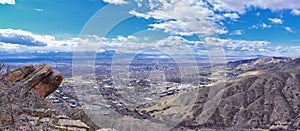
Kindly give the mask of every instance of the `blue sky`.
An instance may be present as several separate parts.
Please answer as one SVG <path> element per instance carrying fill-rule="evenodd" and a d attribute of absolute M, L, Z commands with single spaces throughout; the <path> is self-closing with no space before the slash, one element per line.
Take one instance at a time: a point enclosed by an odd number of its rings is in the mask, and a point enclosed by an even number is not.
<path fill-rule="evenodd" d="M 110 50 L 117 48 L 126 40 L 130 39 L 132 34 L 141 31 L 157 30 L 162 31 L 171 36 L 180 42 L 184 39 L 183 44 L 194 45 L 190 48 L 197 48 L 196 43 L 201 44 L 206 43 L 217 43 L 223 46 L 227 54 L 252 54 L 297 56 L 300 49 L 299 45 L 300 39 L 300 1 L 294 0 L 287 1 L 283 0 L 266 1 L 244 0 L 237 1 L 233 0 L 189 0 L 185 1 L 179 0 L 107 0 L 76 0 L 72 1 L 68 0 L 0 0 L 0 48 L 2 52 L 59 51 L 74 51 L 72 46 L 75 46 L 80 33 L 92 17 L 104 7 L 111 6 L 118 8 L 124 8 L 128 9 L 125 13 L 134 16 L 114 26 L 106 38 L 100 38 L 107 40 L 103 48 Z M 111 19 L 121 17 L 115 14 L 113 9 L 110 13 L 106 14 L 105 18 L 98 19 L 99 29 L 107 27 L 104 23 Z M 195 38 L 195 36 L 201 36 L 201 40 Z M 218 39 L 211 39 L 215 37 Z"/>
<path fill-rule="evenodd" d="M 99 0 L 78 0 L 74 1 L 62 0 L 16 0 L 14 4 L 0 4 L 0 28 L 9 28 L 25 30 L 35 33 L 39 34 L 50 35 L 67 34 L 72 35 L 76 35 L 80 33 L 80 31 L 89 18 L 96 12 L 107 4 Z"/>

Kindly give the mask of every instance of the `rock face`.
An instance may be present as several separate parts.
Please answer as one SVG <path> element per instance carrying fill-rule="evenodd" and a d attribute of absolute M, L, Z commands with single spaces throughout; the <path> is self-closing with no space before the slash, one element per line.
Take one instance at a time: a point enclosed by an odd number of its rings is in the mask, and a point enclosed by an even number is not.
<path fill-rule="evenodd" d="M 76 120 L 69 117 L 65 115 L 59 114 L 57 114 L 58 110 L 54 109 L 46 109 L 48 110 L 42 109 L 32 109 L 28 110 L 25 110 L 19 120 L 23 120 L 27 122 L 22 123 L 22 125 L 15 128 L 15 130 L 33 130 L 60 131 L 64 131 L 68 130 L 71 131 L 83 131 L 92 130 L 88 125 L 80 120 Z M 31 124 L 26 124 L 26 123 L 30 123 Z"/>
<path fill-rule="evenodd" d="M 54 72 L 53 72 L 48 76 L 38 83 L 34 88 L 30 90 L 31 93 L 35 93 L 40 97 L 45 97 L 52 93 L 52 92 L 58 88 L 61 83 L 63 79 L 62 75 L 58 72 L 56 71 Z"/>
<path fill-rule="evenodd" d="M 21 82 L 25 91 L 36 95 L 42 98 L 44 98 L 57 89 L 62 82 L 63 81 L 63 77 L 61 73 L 54 71 L 53 71 L 51 66 L 44 64 L 42 64 L 35 67 L 32 65 L 23 66 L 8 73 L 5 77 L 5 79 L 9 82 Z"/>
<path fill-rule="evenodd" d="M 268 129 L 272 126 L 283 125 L 291 128 L 292 129 L 296 128 L 300 128 L 299 126 L 293 127 L 296 120 L 299 115 L 300 108 L 300 100 L 299 93 L 300 95 L 299 79 L 292 76 L 292 75 L 285 73 L 271 73 L 258 76 L 252 76 L 233 83 L 227 87 L 223 95 L 223 98 L 217 110 L 211 119 L 206 123 L 209 125 L 217 125 L 213 123 L 219 123 L 219 126 L 228 127 L 237 125 L 242 125 L 248 128 L 259 128 Z"/>
<path fill-rule="evenodd" d="M 25 76 L 29 75 L 31 73 L 35 70 L 33 65 L 26 65 L 28 66 L 23 66 L 8 73 L 6 77 L 5 78 L 7 81 L 12 82 L 17 82 L 25 78 Z"/>

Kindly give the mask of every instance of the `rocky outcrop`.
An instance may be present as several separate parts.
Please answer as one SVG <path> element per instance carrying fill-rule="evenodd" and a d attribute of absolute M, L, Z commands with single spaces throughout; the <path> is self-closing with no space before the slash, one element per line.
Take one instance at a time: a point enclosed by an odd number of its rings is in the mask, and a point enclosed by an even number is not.
<path fill-rule="evenodd" d="M 22 122 L 21 126 L 16 127 L 15 130 L 44 130 L 59 131 L 63 130 L 78 131 L 84 131 L 91 130 L 89 126 L 85 123 L 80 120 L 76 119 L 73 119 L 63 114 L 57 114 L 58 110 L 54 109 L 46 109 L 48 110 L 42 109 L 26 109 L 28 110 L 24 110 L 23 114 L 21 115 L 19 120 L 22 121 L 27 121 L 23 123 Z"/>
<path fill-rule="evenodd" d="M 37 66 L 29 65 L 23 66 L 12 71 L 7 72 L 0 76 L 0 130 L 65 130 L 84 131 L 88 130 L 92 130 L 91 127 L 98 128 L 95 126 L 90 124 L 86 124 L 88 120 L 82 110 L 64 110 L 60 108 L 55 108 L 52 103 L 43 98 L 46 97 L 57 89 L 60 85 L 62 83 L 63 77 L 60 72 L 54 71 L 51 66 L 45 64 L 41 64 Z M 2 94 L 5 97 L 1 97 Z"/>
<path fill-rule="evenodd" d="M 35 67 L 32 65 L 23 66 L 12 71 L 7 73 L 5 76 L 5 80 L 11 83 L 16 82 L 20 82 L 24 91 L 27 92 L 31 92 L 29 93 L 34 94 L 42 98 L 44 98 L 57 89 L 62 82 L 63 81 L 63 77 L 61 73 L 54 71 L 53 71 L 51 66 L 44 64 L 42 64 Z"/>
<path fill-rule="evenodd" d="M 25 65 L 27 66 L 23 66 L 10 72 L 6 74 L 5 79 L 6 80 L 10 82 L 17 82 L 23 79 L 35 70 L 33 65 Z"/>
<path fill-rule="evenodd" d="M 52 92 L 58 88 L 61 83 L 63 79 L 62 75 L 59 72 L 55 71 L 53 72 L 48 76 L 38 83 L 35 87 L 30 90 L 30 92 L 34 94 L 34 93 L 38 95 L 40 97 L 45 97 L 52 93 Z"/>

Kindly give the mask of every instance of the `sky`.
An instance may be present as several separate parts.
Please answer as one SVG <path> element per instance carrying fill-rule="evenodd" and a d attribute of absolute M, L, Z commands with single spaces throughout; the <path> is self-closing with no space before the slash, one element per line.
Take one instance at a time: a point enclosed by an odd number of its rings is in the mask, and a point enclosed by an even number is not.
<path fill-rule="evenodd" d="M 158 48 L 161 50 L 173 50 L 178 53 L 184 48 L 192 49 L 196 52 L 205 53 L 204 44 L 222 46 L 226 55 L 261 55 L 284 56 L 300 56 L 300 1 L 296 0 L 215 0 L 108 0 L 76 0 L 72 1 L 68 0 L 0 0 L 0 51 L 13 53 L 22 52 L 71 52 L 78 51 L 76 47 L 85 41 L 85 47 L 81 51 L 89 50 L 91 48 L 95 48 L 99 51 L 116 50 L 121 47 L 124 47 L 125 43 L 138 44 L 137 48 Z M 137 43 L 137 35 L 141 32 L 152 32 L 147 34 L 158 35 L 162 35 L 151 31 L 159 31 L 165 33 L 166 35 L 147 44 Z M 128 18 L 114 24 L 111 24 L 123 17 Z M 106 31 L 105 35 L 98 35 Z M 126 51 L 130 52 L 130 47 Z M 90 43 L 99 43 L 94 45 Z"/>

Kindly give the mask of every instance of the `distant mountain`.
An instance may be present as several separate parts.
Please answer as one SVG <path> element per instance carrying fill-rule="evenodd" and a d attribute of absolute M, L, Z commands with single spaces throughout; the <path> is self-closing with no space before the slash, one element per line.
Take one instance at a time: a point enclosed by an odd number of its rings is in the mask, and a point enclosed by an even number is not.
<path fill-rule="evenodd" d="M 292 60 L 292 58 L 284 57 L 264 57 L 260 58 L 248 59 L 244 60 L 232 61 L 228 62 L 228 66 L 234 67 L 242 69 L 248 69 L 252 67 L 255 67 L 259 65 L 263 65 L 274 64 L 286 62 Z"/>
<path fill-rule="evenodd" d="M 227 63 L 227 67 L 230 72 L 228 75 L 228 78 L 234 77 L 244 73 L 246 72 L 260 70 L 265 70 L 269 69 L 274 68 L 277 66 L 279 66 L 285 63 L 293 60 L 293 58 L 285 57 L 261 57 L 263 58 L 245 59 L 246 60 L 231 61 Z"/>

